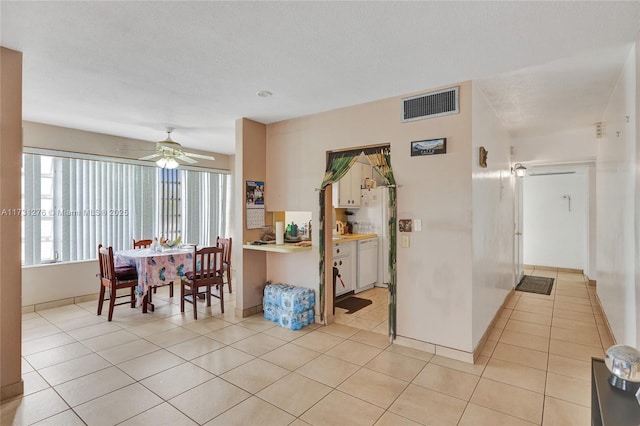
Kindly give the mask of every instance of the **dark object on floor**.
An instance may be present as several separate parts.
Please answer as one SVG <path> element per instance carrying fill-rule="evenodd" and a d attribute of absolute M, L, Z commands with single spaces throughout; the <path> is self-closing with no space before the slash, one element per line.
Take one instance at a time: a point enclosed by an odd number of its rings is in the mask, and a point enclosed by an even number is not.
<path fill-rule="evenodd" d="M 550 295 L 553 286 L 554 280 L 553 278 L 540 277 L 524 275 L 521 281 L 516 287 L 515 291 L 520 291 L 541 294 Z"/>
<path fill-rule="evenodd" d="M 372 300 L 360 298 L 352 296 L 345 298 L 335 302 L 335 306 L 344 309 L 348 310 L 347 314 L 352 314 L 365 307 L 372 304 Z"/>

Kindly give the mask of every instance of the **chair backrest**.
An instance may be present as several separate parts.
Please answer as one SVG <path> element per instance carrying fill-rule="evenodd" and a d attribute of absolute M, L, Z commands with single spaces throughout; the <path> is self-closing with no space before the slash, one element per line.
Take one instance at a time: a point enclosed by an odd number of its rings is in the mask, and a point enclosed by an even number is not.
<path fill-rule="evenodd" d="M 135 249 L 146 248 L 151 246 L 153 242 L 153 240 L 149 239 L 144 239 L 136 241 L 134 238 L 133 243 L 133 248 Z"/>
<path fill-rule="evenodd" d="M 231 265 L 231 263 L 232 237 L 227 238 L 223 238 L 217 237 L 216 246 L 223 249 L 223 263 L 229 266 Z"/>
<path fill-rule="evenodd" d="M 103 247 L 102 244 L 99 244 L 98 249 L 98 256 L 100 271 L 100 278 L 102 283 L 106 285 L 116 280 L 114 257 L 112 247 Z"/>
<path fill-rule="evenodd" d="M 223 284 L 222 273 L 221 275 L 223 250 L 219 247 L 204 247 L 194 251 L 193 264 L 193 273 L 195 285 L 208 285 Z"/>

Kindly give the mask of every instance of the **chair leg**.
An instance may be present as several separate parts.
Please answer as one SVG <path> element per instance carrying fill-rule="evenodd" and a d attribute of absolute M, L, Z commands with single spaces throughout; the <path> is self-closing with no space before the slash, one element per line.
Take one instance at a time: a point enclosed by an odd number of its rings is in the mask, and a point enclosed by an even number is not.
<path fill-rule="evenodd" d="M 219 287 L 220 300 L 221 308 L 221 313 L 224 314 L 224 292 L 223 290 L 224 284 L 221 284 Z"/>
<path fill-rule="evenodd" d="M 198 287 L 194 285 L 192 285 L 191 288 L 193 304 L 194 318 L 194 320 L 197 320 L 197 296 L 198 292 L 197 289 Z"/>
<path fill-rule="evenodd" d="M 110 288 L 109 311 L 108 316 L 108 321 L 112 321 L 112 318 L 115 305 L 116 294 L 116 290 L 114 287 Z"/>
<path fill-rule="evenodd" d="M 173 280 L 170 284 L 170 297 L 173 298 L 174 294 L 174 284 Z"/>
<path fill-rule="evenodd" d="M 210 307 L 211 305 L 211 291 L 212 287 L 211 286 L 207 286 L 206 289 L 206 298 L 207 306 Z"/>
<path fill-rule="evenodd" d="M 231 270 L 230 266 L 227 266 L 227 271 L 226 269 L 227 275 L 227 280 L 229 291 L 229 293 L 232 293 L 232 289 L 231 274 Z"/>
<path fill-rule="evenodd" d="M 183 283 L 181 283 L 180 290 L 180 310 L 183 314 L 185 310 L 185 284 Z"/>
<path fill-rule="evenodd" d="M 97 315 L 101 315 L 102 311 L 105 293 L 105 286 L 101 284 L 100 287 L 100 292 L 98 304 Z"/>
<path fill-rule="evenodd" d="M 152 303 L 152 294 L 156 293 L 157 287 L 153 287 L 153 289 L 149 288 L 147 290 L 148 303 Z"/>
<path fill-rule="evenodd" d="M 136 293 L 135 291 L 136 287 L 132 287 L 130 288 L 131 304 L 131 308 L 135 308 L 136 306 Z"/>

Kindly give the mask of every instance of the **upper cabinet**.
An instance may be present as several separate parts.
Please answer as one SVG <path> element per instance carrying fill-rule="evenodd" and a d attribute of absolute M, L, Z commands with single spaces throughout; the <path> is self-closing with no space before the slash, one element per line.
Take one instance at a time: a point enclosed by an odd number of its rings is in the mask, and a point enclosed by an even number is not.
<path fill-rule="evenodd" d="M 333 203 L 334 207 L 347 208 L 360 207 L 361 203 L 361 187 L 363 179 L 362 171 L 364 164 L 356 162 L 342 179 L 338 183 L 333 185 Z M 371 166 L 369 165 L 368 173 L 371 174 Z"/>

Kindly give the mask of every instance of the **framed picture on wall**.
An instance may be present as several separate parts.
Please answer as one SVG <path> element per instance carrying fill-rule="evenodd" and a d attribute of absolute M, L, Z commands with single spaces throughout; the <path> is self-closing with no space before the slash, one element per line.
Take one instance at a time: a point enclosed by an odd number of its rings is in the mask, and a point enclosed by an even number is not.
<path fill-rule="evenodd" d="M 422 156 L 427 155 L 442 154 L 446 153 L 446 138 L 438 138 L 440 139 L 435 139 L 416 141 L 411 141 L 411 156 Z"/>

